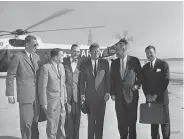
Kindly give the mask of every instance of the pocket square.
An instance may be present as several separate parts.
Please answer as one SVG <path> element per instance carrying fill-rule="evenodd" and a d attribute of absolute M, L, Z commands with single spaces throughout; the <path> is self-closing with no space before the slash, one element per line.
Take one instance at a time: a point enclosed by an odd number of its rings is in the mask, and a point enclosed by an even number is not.
<path fill-rule="evenodd" d="M 161 70 L 162 69 L 157 69 L 156 72 L 160 72 Z"/>

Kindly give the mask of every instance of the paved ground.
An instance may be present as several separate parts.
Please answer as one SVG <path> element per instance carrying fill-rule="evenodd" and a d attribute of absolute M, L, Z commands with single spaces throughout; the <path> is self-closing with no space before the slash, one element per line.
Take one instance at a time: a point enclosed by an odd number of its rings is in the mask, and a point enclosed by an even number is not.
<path fill-rule="evenodd" d="M 19 139 L 21 138 L 19 126 L 19 117 L 18 104 L 11 105 L 7 103 L 7 99 L 5 96 L 5 79 L 0 79 L 0 139 Z M 177 79 L 179 78 L 174 76 L 172 79 L 172 81 L 169 86 L 170 96 L 170 107 L 171 127 L 171 139 L 183 139 L 183 88 L 182 81 Z M 110 100 L 107 103 L 106 113 L 105 117 L 104 126 L 104 135 L 103 139 L 119 139 L 119 135 L 117 127 L 117 123 L 115 111 L 114 106 L 114 102 Z M 137 133 L 138 139 L 150 139 L 150 125 L 146 125 L 137 123 Z M 80 139 L 87 139 L 87 120 L 86 115 L 82 115 L 81 122 L 80 135 Z M 39 123 L 40 137 L 40 139 L 46 139 L 45 130 L 46 121 L 41 123 Z M 142 91 L 140 91 L 140 98 L 139 103 L 143 103 L 145 100 Z M 138 110 L 138 114 L 139 116 L 139 112 Z"/>

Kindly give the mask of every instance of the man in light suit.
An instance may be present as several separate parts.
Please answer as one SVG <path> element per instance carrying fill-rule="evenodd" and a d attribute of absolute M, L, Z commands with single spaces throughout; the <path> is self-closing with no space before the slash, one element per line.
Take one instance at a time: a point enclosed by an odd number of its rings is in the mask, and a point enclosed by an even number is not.
<path fill-rule="evenodd" d="M 156 51 L 155 47 L 150 45 L 151 46 L 146 47 L 145 50 L 146 55 L 149 62 L 143 66 L 143 73 L 145 77 L 145 81 L 144 81 L 142 86 L 147 102 L 151 102 L 163 104 L 164 117 L 165 121 L 164 124 L 161 124 L 163 139 L 169 139 L 170 137 L 170 128 L 169 109 L 169 104 L 168 89 L 167 89 L 169 82 L 169 68 L 168 63 L 160 59 L 156 58 Z M 160 139 L 159 130 L 159 124 L 151 124 L 151 135 L 152 139 Z"/>
<path fill-rule="evenodd" d="M 65 104 L 67 100 L 67 96 L 65 82 L 65 72 L 63 64 L 62 65 L 64 55 L 62 50 L 57 48 L 54 49 L 52 49 L 50 53 L 51 59 L 50 61 L 41 67 L 41 68 L 38 85 L 39 85 L 38 90 L 40 102 L 41 105 L 45 111 L 47 116 L 47 128 L 46 130 L 48 139 L 66 139 L 64 127 L 66 111 L 65 113 Z"/>
<path fill-rule="evenodd" d="M 85 100 L 89 109 L 88 116 L 88 139 L 102 139 L 103 133 L 103 127 L 106 104 L 106 101 L 108 101 L 110 94 L 109 95 L 110 89 L 110 82 L 109 65 L 108 61 L 104 59 L 99 59 L 100 54 L 100 50 L 99 45 L 94 43 L 90 46 L 89 50 L 91 55 L 91 58 L 86 61 L 82 64 L 81 70 L 80 85 L 81 101 L 84 102 Z"/>
<path fill-rule="evenodd" d="M 67 113 L 66 118 L 66 133 L 67 139 L 79 139 L 79 135 L 80 121 L 81 114 L 80 105 L 81 105 L 79 87 L 79 77 L 81 69 L 80 69 L 82 61 L 82 59 L 80 56 L 80 48 L 78 45 L 74 44 L 73 44 L 71 48 L 71 57 L 66 58 L 63 63 L 65 68 L 66 80 L 67 99 L 66 112 Z"/>
<path fill-rule="evenodd" d="M 25 50 L 22 51 L 15 54 L 11 60 L 8 67 L 6 82 L 6 96 L 8 96 L 8 102 L 12 104 L 15 103 L 14 92 L 14 79 L 16 76 L 17 88 L 17 100 L 19 103 L 20 120 L 20 124 L 22 139 L 37 139 L 39 138 L 38 125 L 39 107 L 37 91 L 37 80 L 38 72 L 40 65 L 40 60 L 39 56 L 35 53 L 38 45 L 36 37 L 28 35 L 25 39 Z"/>
<path fill-rule="evenodd" d="M 116 54 L 118 58 L 111 63 L 111 97 L 115 102 L 115 107 L 118 123 L 118 127 L 121 139 L 127 139 L 127 136 L 129 136 L 129 139 L 136 139 L 136 131 L 137 111 L 138 101 L 139 97 L 138 90 L 140 88 L 142 80 L 143 80 L 143 75 L 141 71 L 141 66 L 138 58 L 131 56 L 127 55 L 127 53 L 128 43 L 126 39 L 121 39 L 116 45 Z"/>

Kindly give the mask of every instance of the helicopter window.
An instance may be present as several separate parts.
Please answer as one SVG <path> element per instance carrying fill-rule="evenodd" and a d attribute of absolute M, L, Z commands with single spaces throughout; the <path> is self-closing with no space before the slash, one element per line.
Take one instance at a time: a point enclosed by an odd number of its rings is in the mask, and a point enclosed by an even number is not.
<path fill-rule="evenodd" d="M 24 47 L 24 40 L 18 39 L 10 39 L 9 42 L 10 45 L 16 47 Z"/>

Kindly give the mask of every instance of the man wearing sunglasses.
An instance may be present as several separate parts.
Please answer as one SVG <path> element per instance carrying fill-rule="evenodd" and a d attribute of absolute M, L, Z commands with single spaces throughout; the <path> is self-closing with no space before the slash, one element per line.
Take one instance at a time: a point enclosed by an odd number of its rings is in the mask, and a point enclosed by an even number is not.
<path fill-rule="evenodd" d="M 8 101 L 11 105 L 15 103 L 14 90 L 14 78 L 16 78 L 17 86 L 17 101 L 19 102 L 20 122 L 20 127 L 21 131 L 22 139 L 39 139 L 38 122 L 39 108 L 37 90 L 37 82 L 38 72 L 40 65 L 40 60 L 39 56 L 35 53 L 38 45 L 36 37 L 29 35 L 25 38 L 25 50 L 22 51 L 15 54 L 14 55 L 11 60 L 8 67 L 6 82 L 6 96 L 8 96 Z"/>

